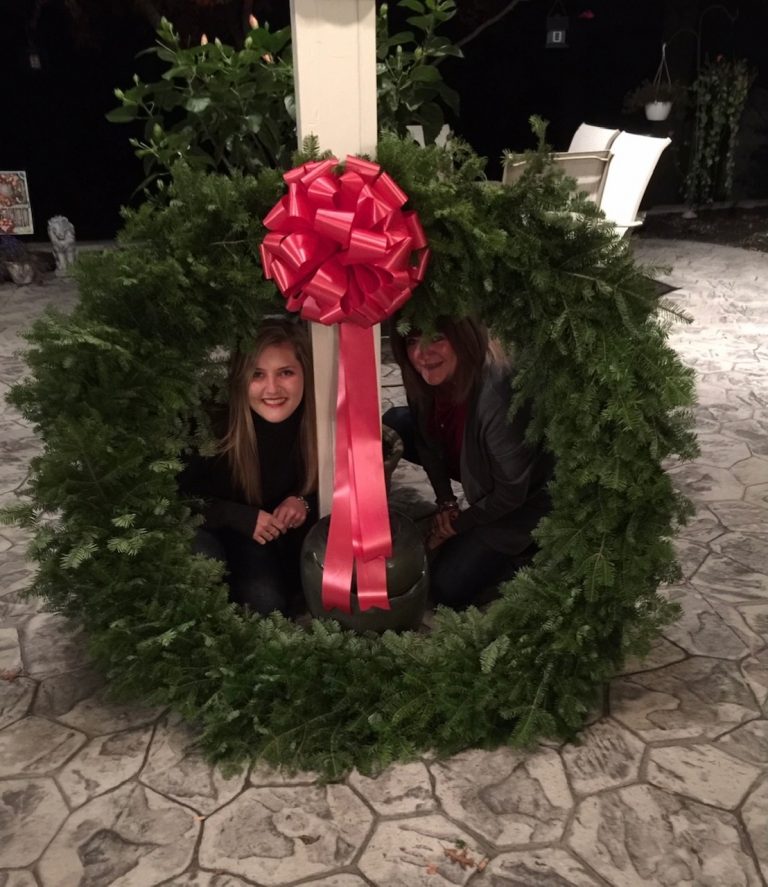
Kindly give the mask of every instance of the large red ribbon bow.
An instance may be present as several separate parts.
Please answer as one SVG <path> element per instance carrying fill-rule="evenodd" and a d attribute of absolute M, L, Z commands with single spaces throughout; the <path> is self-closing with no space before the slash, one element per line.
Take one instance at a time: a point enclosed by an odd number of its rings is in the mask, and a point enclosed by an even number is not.
<path fill-rule="evenodd" d="M 390 608 L 386 587 L 386 560 L 392 549 L 385 488 L 378 407 L 378 387 L 372 326 L 388 317 L 410 298 L 413 288 L 423 279 L 429 256 L 424 232 L 415 212 L 402 212 L 408 197 L 377 163 L 348 155 L 342 174 L 334 172 L 339 162 L 334 158 L 305 164 L 283 175 L 289 190 L 263 220 L 269 231 L 259 249 L 266 277 L 274 280 L 287 301 L 287 310 L 301 313 L 302 318 L 328 325 L 339 324 L 339 360 L 334 488 L 329 535 L 323 574 L 322 601 L 327 610 L 338 608 L 350 613 L 353 567 L 356 573 L 359 610 L 375 607 Z"/>

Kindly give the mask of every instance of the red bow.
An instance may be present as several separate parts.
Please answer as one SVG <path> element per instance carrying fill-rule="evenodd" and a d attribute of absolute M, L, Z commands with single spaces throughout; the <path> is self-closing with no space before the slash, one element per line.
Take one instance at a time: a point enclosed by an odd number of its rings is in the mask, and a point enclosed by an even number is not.
<path fill-rule="evenodd" d="M 351 610 L 350 594 L 353 565 L 356 569 L 358 601 L 361 611 L 374 606 L 388 609 L 385 558 L 391 554 L 391 538 L 385 493 L 372 326 L 388 317 L 409 299 L 413 289 L 423 278 L 429 256 L 425 235 L 415 212 L 402 212 L 407 196 L 378 164 L 348 155 L 342 174 L 335 173 L 336 158 L 308 163 L 285 174 L 288 192 L 263 220 L 269 231 L 259 249 L 266 277 L 275 280 L 291 311 L 300 311 L 303 318 L 328 325 L 340 323 L 335 478 L 330 530 L 323 575 L 323 603 L 326 609 Z"/>

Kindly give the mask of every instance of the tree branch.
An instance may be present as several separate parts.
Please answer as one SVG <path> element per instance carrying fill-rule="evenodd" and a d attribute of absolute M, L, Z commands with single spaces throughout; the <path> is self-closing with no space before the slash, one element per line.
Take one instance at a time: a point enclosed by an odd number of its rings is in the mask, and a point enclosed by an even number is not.
<path fill-rule="evenodd" d="M 500 20 L 513 10 L 516 6 L 523 2 L 530 2 L 530 0 L 511 0 L 502 10 L 484 22 L 468 35 L 457 42 L 458 47 L 462 47 L 478 36 L 486 29 Z"/>
<path fill-rule="evenodd" d="M 150 0 L 133 0 L 135 8 L 147 19 L 155 30 L 160 25 L 161 14 L 155 4 Z"/>

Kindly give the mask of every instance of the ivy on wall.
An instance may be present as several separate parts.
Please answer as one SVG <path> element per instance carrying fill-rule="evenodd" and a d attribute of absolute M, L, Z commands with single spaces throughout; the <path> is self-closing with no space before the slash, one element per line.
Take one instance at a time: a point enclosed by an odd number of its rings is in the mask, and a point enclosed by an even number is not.
<path fill-rule="evenodd" d="M 29 332 L 29 376 L 9 398 L 38 429 L 45 448 L 32 464 L 25 500 L 5 516 L 34 531 L 32 551 L 40 566 L 32 591 L 85 624 L 92 652 L 121 696 L 172 706 L 201 727 L 203 745 L 212 758 L 235 763 L 257 756 L 285 766 L 317 769 L 334 778 L 354 765 L 369 771 L 430 748 L 442 753 L 503 742 L 526 742 L 543 733 L 571 735 L 628 651 L 641 651 L 675 611 L 657 592 L 658 584 L 678 577 L 671 536 L 690 510 L 661 467 L 664 458 L 695 454 L 690 415 L 694 378 L 666 343 L 672 308 L 656 299 L 654 288 L 589 202 L 573 193 L 540 153 L 519 182 L 508 189 L 483 182 L 483 162 L 461 144 L 445 152 L 385 137 L 376 158 L 410 196 L 434 251 L 427 279 L 408 304 L 409 316 L 426 328 L 440 315 L 481 314 L 515 351 L 519 396 L 535 403 L 531 435 L 542 437 L 558 459 L 551 491 L 555 510 L 538 528 L 539 554 L 486 613 L 441 611 L 432 634 L 357 636 L 317 619 L 307 631 L 284 619 L 247 616 L 228 604 L 218 564 L 189 554 L 195 519 L 175 491 L 180 452 L 190 445 L 188 419 L 208 393 L 221 351 L 251 337 L 263 314 L 275 312 L 282 300 L 261 272 L 257 248 L 265 232 L 261 220 L 284 189 L 275 171 L 225 177 L 178 165 L 169 188 L 127 216 L 119 250 L 83 256 L 77 273 L 82 298 L 69 316 L 51 310 Z"/>
<path fill-rule="evenodd" d="M 685 198 L 689 205 L 710 203 L 717 198 L 728 198 L 732 191 L 735 160 L 740 124 L 753 76 L 745 60 L 727 60 L 720 58 L 702 68 L 692 88 L 695 104 L 694 134 L 691 157 L 685 183 Z"/>

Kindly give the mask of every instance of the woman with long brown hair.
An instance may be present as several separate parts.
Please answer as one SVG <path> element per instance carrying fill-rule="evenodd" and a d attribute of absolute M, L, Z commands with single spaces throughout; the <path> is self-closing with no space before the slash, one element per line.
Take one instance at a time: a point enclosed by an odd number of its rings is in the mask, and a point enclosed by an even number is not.
<path fill-rule="evenodd" d="M 461 608 L 476 600 L 479 594 L 512 577 L 519 568 L 529 562 L 536 549 L 531 534 L 550 506 L 547 490 L 554 459 L 541 448 L 524 440 L 531 408 L 523 407 L 510 419 L 508 414 L 513 393 L 509 362 L 485 325 L 471 318 L 456 320 L 445 318 L 437 323 L 437 334 L 429 337 L 414 329 L 404 336 L 394 332 L 390 343 L 402 373 L 409 406 L 390 409 L 382 421 L 399 432 L 406 446 L 405 458 L 422 465 L 436 493 L 437 509 L 426 544 L 435 552 L 430 568 L 430 589 L 435 602 Z M 469 507 L 460 511 L 451 481 L 460 481 Z"/>
<path fill-rule="evenodd" d="M 262 615 L 277 610 L 287 614 L 291 598 L 300 589 L 299 560 L 301 542 L 316 512 L 317 455 L 311 354 L 307 334 L 301 322 L 272 317 L 264 321 L 250 349 L 232 355 L 229 377 L 229 395 L 226 409 L 211 418 L 218 441 L 215 456 L 192 456 L 179 480 L 183 493 L 203 500 L 203 524 L 197 533 L 194 551 L 225 562 L 232 600 Z"/>

